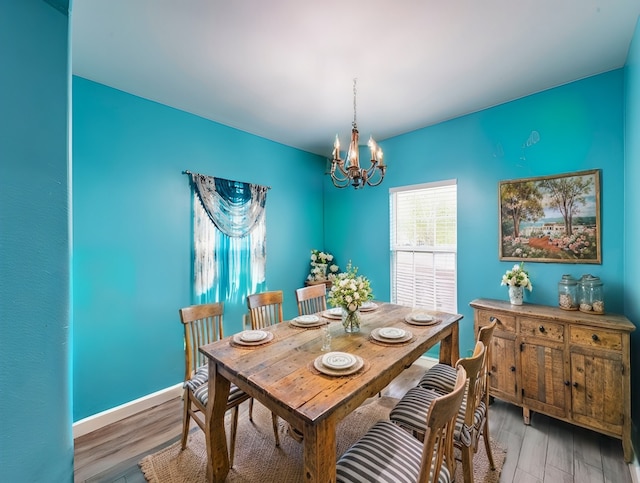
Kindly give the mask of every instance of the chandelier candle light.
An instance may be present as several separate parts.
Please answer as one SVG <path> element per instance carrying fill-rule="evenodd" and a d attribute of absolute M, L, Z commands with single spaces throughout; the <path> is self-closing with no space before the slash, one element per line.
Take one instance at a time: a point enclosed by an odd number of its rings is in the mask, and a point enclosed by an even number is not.
<path fill-rule="evenodd" d="M 337 133 L 336 136 L 332 157 L 330 174 L 334 185 L 339 188 L 345 188 L 350 184 L 356 189 L 364 187 L 365 185 L 376 186 L 380 184 L 384 179 L 386 168 L 384 164 L 382 151 L 371 136 L 368 143 L 371 153 L 371 166 L 367 169 L 361 168 L 359 161 L 359 133 L 357 128 L 356 111 L 356 79 L 354 79 L 353 90 L 353 97 L 354 115 L 351 134 L 351 139 L 345 160 L 340 159 L 340 143 Z"/>

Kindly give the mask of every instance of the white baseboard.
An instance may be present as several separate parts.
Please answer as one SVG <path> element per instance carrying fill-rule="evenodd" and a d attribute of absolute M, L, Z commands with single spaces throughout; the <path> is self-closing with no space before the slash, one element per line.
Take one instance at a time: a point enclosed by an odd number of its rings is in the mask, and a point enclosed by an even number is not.
<path fill-rule="evenodd" d="M 121 420 L 170 400 L 183 394 L 183 384 L 179 383 L 174 386 L 149 394 L 143 397 L 129 402 L 78 421 L 73 424 L 73 435 L 74 439 L 113 423 Z"/>

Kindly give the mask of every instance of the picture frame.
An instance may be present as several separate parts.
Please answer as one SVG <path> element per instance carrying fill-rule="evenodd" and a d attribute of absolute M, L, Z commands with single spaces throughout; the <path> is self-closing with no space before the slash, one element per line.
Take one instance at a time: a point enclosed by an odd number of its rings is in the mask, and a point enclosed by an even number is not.
<path fill-rule="evenodd" d="M 589 170 L 580 172 L 503 181 L 499 181 L 498 191 L 499 203 L 499 259 L 503 260 L 536 262 L 601 264 L 600 181 L 600 170 Z"/>

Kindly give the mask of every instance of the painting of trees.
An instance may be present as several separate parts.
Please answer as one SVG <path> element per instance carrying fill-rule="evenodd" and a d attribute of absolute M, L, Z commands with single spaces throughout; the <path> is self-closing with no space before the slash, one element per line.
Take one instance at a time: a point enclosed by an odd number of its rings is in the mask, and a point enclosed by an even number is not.
<path fill-rule="evenodd" d="M 599 170 L 499 182 L 500 220 L 500 260 L 524 260 L 546 262 L 587 263 L 601 263 L 600 234 L 600 197 Z"/>
<path fill-rule="evenodd" d="M 536 221 L 544 215 L 542 203 L 542 194 L 534 182 L 524 182 L 520 183 L 503 184 L 500 189 L 501 205 L 502 217 L 509 218 L 512 223 L 514 237 L 519 237 L 519 229 L 521 221 Z"/>
<path fill-rule="evenodd" d="M 584 176 L 573 176 L 569 177 L 542 180 L 541 185 L 549 194 L 551 206 L 557 209 L 562 215 L 564 219 L 566 233 L 572 233 L 572 221 L 574 216 L 580 213 L 581 206 L 585 204 L 586 198 L 593 184 L 593 178 Z"/>

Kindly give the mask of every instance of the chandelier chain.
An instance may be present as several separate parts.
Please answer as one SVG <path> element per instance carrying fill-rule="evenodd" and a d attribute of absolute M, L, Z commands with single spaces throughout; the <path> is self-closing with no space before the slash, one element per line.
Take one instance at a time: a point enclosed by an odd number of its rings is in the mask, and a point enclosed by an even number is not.
<path fill-rule="evenodd" d="M 356 101 L 357 93 L 356 84 L 357 78 L 354 78 L 353 87 L 353 105 L 354 113 L 353 128 L 357 127 L 356 110 Z"/>

